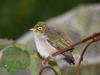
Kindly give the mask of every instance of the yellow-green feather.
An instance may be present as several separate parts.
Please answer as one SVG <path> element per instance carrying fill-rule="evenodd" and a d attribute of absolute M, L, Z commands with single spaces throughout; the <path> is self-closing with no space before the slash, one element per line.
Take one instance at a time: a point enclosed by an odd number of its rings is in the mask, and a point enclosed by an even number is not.
<path fill-rule="evenodd" d="M 45 33 L 46 29 L 46 23 L 42 21 L 40 21 L 33 27 L 38 30 L 38 27 L 42 27 L 42 32 Z"/>
<path fill-rule="evenodd" d="M 48 35 L 48 37 L 49 41 L 50 41 L 55 44 L 56 44 L 56 46 L 60 48 L 60 49 L 65 47 L 69 45 L 67 42 L 67 41 L 64 40 L 59 38 L 59 37 L 51 35 Z"/>

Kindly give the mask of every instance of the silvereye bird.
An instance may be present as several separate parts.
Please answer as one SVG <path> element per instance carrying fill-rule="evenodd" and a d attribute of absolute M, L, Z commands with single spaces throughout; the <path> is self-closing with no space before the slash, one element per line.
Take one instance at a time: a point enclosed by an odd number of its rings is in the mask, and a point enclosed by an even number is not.
<path fill-rule="evenodd" d="M 52 54 L 65 47 L 70 45 L 71 44 L 71 40 L 67 37 L 65 33 L 52 27 L 46 25 L 46 22 L 41 22 L 43 21 L 39 22 L 33 27 L 35 28 L 29 29 L 33 31 L 35 43 L 36 43 L 37 50 L 41 56 L 45 58 L 52 55 Z M 58 55 L 60 57 L 56 59 L 59 59 L 64 60 L 68 63 L 70 64 L 74 64 L 74 58 L 72 54 L 72 50 L 67 52 L 66 52 L 62 54 Z"/>

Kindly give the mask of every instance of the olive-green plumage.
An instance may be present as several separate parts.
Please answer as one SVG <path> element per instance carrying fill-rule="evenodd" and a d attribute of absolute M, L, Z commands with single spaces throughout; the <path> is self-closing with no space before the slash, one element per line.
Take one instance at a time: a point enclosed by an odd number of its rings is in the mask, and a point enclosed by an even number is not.
<path fill-rule="evenodd" d="M 49 56 L 58 50 L 62 49 L 62 48 L 70 46 L 72 42 L 68 36 L 66 36 L 66 34 L 60 30 L 54 28 L 50 26 L 47 26 L 45 22 L 39 22 L 34 26 L 33 30 L 35 38 L 35 40 L 38 51 L 42 56 L 47 57 L 49 54 Z M 72 51 L 68 51 L 70 52 L 66 52 L 62 54 L 63 58 L 61 59 L 65 59 L 69 64 L 74 64 L 74 59 L 72 55 Z M 42 48 L 39 48 L 40 47 Z"/>

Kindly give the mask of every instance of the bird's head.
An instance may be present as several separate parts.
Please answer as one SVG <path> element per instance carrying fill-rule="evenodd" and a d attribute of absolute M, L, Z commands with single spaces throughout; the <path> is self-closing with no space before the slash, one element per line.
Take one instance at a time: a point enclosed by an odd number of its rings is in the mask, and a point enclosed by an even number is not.
<path fill-rule="evenodd" d="M 34 27 L 35 28 L 29 29 L 32 30 L 34 32 L 45 33 L 46 29 L 46 23 L 42 21 L 38 22 L 37 23 Z"/>

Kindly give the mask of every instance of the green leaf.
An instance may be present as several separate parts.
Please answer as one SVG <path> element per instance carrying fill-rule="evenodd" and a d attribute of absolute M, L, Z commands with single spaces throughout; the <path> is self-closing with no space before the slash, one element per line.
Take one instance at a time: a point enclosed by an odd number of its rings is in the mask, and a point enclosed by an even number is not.
<path fill-rule="evenodd" d="M 7 70 L 8 71 L 15 71 L 24 69 L 28 67 L 30 63 L 30 57 L 27 51 L 23 51 L 21 48 L 15 47 L 10 47 L 5 50 L 4 51 L 1 59 L 1 63 Z"/>
<path fill-rule="evenodd" d="M 36 52 L 37 56 L 38 57 L 43 60 L 44 58 L 38 53 L 40 52 Z"/>
<path fill-rule="evenodd" d="M 58 64 L 57 65 L 56 61 L 50 61 L 47 63 L 51 66 L 57 66 Z"/>
<path fill-rule="evenodd" d="M 51 60 L 47 63 L 60 75 L 61 75 L 61 71 L 56 61 L 53 61 Z"/>

